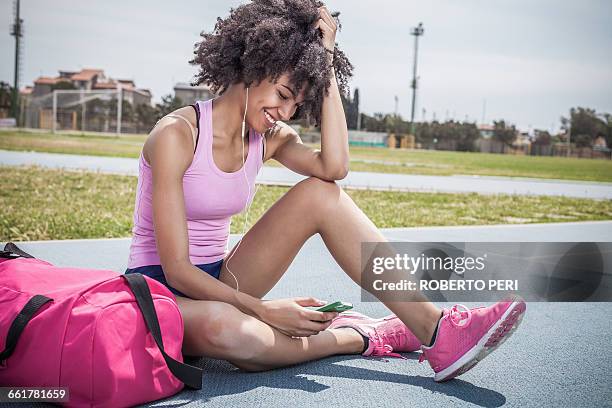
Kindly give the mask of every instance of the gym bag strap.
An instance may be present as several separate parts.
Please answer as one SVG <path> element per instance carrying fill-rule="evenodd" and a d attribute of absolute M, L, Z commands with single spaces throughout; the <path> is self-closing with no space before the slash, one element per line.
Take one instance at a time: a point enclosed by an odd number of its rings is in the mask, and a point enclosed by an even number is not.
<path fill-rule="evenodd" d="M 11 356 L 16 346 L 18 339 L 28 323 L 32 319 L 39 309 L 52 299 L 42 295 L 35 295 L 27 302 L 12 322 L 7 334 L 5 345 L 5 349 L 0 354 L 0 366 L 4 366 L 5 361 Z M 20 257 L 29 258 L 33 258 L 33 256 L 21 250 L 14 243 L 10 242 L 5 245 L 4 250 L 0 251 L 0 257 L 7 258 L 15 258 Z"/>
<path fill-rule="evenodd" d="M 127 280 L 127 281 L 135 297 L 144 318 L 145 322 L 155 341 L 171 372 L 188 387 L 198 390 L 201 389 L 203 371 L 201 368 L 182 363 L 169 356 L 164 350 L 158 318 L 153 303 L 149 288 L 142 274 L 136 273 L 121 276 Z"/>
<path fill-rule="evenodd" d="M 3 251 L 1 251 L 0 252 L 2 252 L 2 257 L 15 257 L 10 255 L 12 254 L 26 258 L 33 258 L 35 257 L 29 254 L 17 247 L 14 243 L 10 242 L 8 242 L 5 246 Z"/>
<path fill-rule="evenodd" d="M 0 366 L 4 366 L 5 360 L 11 356 L 17 344 L 19 338 L 28 323 L 34 316 L 40 308 L 48 302 L 54 300 L 42 295 L 35 295 L 29 300 L 15 318 L 12 323 L 7 334 L 5 351 L 0 352 Z"/>

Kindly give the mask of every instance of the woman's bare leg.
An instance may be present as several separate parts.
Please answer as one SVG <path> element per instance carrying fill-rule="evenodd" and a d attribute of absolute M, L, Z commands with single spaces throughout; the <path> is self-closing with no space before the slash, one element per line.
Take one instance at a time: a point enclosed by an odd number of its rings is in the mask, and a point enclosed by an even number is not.
<path fill-rule="evenodd" d="M 353 201 L 337 184 L 312 177 L 304 180 L 294 186 L 262 216 L 244 236 L 239 246 L 233 248 L 229 267 L 238 279 L 241 291 L 261 298 L 274 286 L 285 272 L 299 250 L 308 238 L 317 233 L 321 235 L 328 249 L 340 266 L 356 283 L 361 284 L 361 242 L 387 242 L 385 238 Z M 384 302 L 386 306 L 398 316 L 424 344 L 429 343 L 440 315 L 440 309 L 427 300 L 422 294 L 415 293 L 411 302 Z M 223 263 L 220 280 L 232 287 L 236 287 L 234 279 L 227 271 L 227 262 Z"/>
<path fill-rule="evenodd" d="M 325 330 L 314 336 L 299 338 L 289 337 L 259 320 L 242 312 L 233 306 L 222 302 L 196 300 L 177 296 L 177 302 L 182 314 L 184 323 L 184 336 L 182 352 L 186 355 L 195 356 L 205 356 L 227 360 L 241 369 L 249 371 L 260 371 L 318 359 L 332 355 L 360 353 L 363 347 L 363 339 L 351 328 Z"/>

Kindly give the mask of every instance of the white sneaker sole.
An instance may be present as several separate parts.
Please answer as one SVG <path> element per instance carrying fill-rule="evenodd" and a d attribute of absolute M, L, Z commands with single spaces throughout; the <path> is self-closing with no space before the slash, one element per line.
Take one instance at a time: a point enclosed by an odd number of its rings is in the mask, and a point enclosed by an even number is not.
<path fill-rule="evenodd" d="M 519 326 L 522 320 L 526 306 L 524 301 L 522 299 L 514 301 L 504 314 L 488 331 L 478 342 L 478 343 L 455 362 L 445 369 L 435 374 L 433 379 L 437 382 L 447 381 L 464 373 L 473 368 L 476 364 L 487 356 L 509 338 Z"/>

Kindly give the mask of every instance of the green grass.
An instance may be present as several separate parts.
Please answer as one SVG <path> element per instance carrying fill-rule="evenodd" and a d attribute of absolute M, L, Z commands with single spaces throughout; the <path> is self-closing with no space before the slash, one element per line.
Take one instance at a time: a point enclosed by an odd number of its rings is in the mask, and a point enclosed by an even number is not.
<path fill-rule="evenodd" d="M 396 173 L 439 175 L 455 175 L 460 174 L 494 176 L 527 177 L 558 179 L 612 182 L 612 160 L 601 160 L 540 156 L 529 156 L 465 152 L 395 149 L 379 149 L 363 147 L 351 147 L 351 170 L 385 172 L 390 168 L 394 168 Z M 364 163 L 357 160 L 375 160 L 383 163 Z M 398 163 L 394 165 L 383 164 L 384 162 Z"/>
<path fill-rule="evenodd" d="M 3 186 L 0 192 L 0 241 L 127 237 L 131 235 L 132 220 L 137 177 L 57 170 L 50 170 L 33 167 L 0 167 Z M 556 197 L 462 194 L 382 192 L 358 190 L 346 190 L 357 204 L 379 228 L 448 225 L 465 225 L 602 220 L 612 219 L 612 200 L 602 201 Z M 250 211 L 248 228 L 257 221 L 266 210 L 286 192 L 289 188 L 260 185 Z M 243 230 L 244 214 L 233 217 L 231 232 L 238 233 Z"/>
<path fill-rule="evenodd" d="M 376 148 L 364 147 L 350 147 L 351 170 L 391 173 L 435 175 L 453 175 L 462 174 L 492 176 L 526 177 L 612 182 L 612 161 L 557 157 L 540 157 L 464 152 L 457 152 Z M 110 136 L 76 135 L 3 131 L 0 134 L 0 149 L 11 150 L 28 150 L 46 152 L 137 158 L 147 135 Z M 266 166 L 279 166 L 274 160 L 266 162 Z"/>
<path fill-rule="evenodd" d="M 8 131 L 2 131 L 0 134 L 0 149 L 22 151 L 31 151 L 74 154 L 119 157 L 138 158 L 143 145 L 146 139 L 147 135 L 110 136 L 98 136 L 79 134 L 72 135 L 44 133 L 35 133 Z"/>

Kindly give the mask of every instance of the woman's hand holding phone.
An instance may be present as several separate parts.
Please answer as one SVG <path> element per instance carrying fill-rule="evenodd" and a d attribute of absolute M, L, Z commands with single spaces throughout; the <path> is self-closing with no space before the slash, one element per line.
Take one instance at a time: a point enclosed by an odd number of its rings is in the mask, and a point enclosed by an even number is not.
<path fill-rule="evenodd" d="M 262 321 L 274 327 L 286 335 L 296 337 L 306 337 L 317 334 L 321 331 L 325 330 L 331 323 L 332 319 L 339 315 L 337 312 L 320 312 L 315 310 L 307 309 L 307 307 L 313 307 L 322 306 L 327 303 L 311 297 L 299 297 L 297 298 L 292 298 L 264 301 L 262 302 L 258 315 Z"/>

